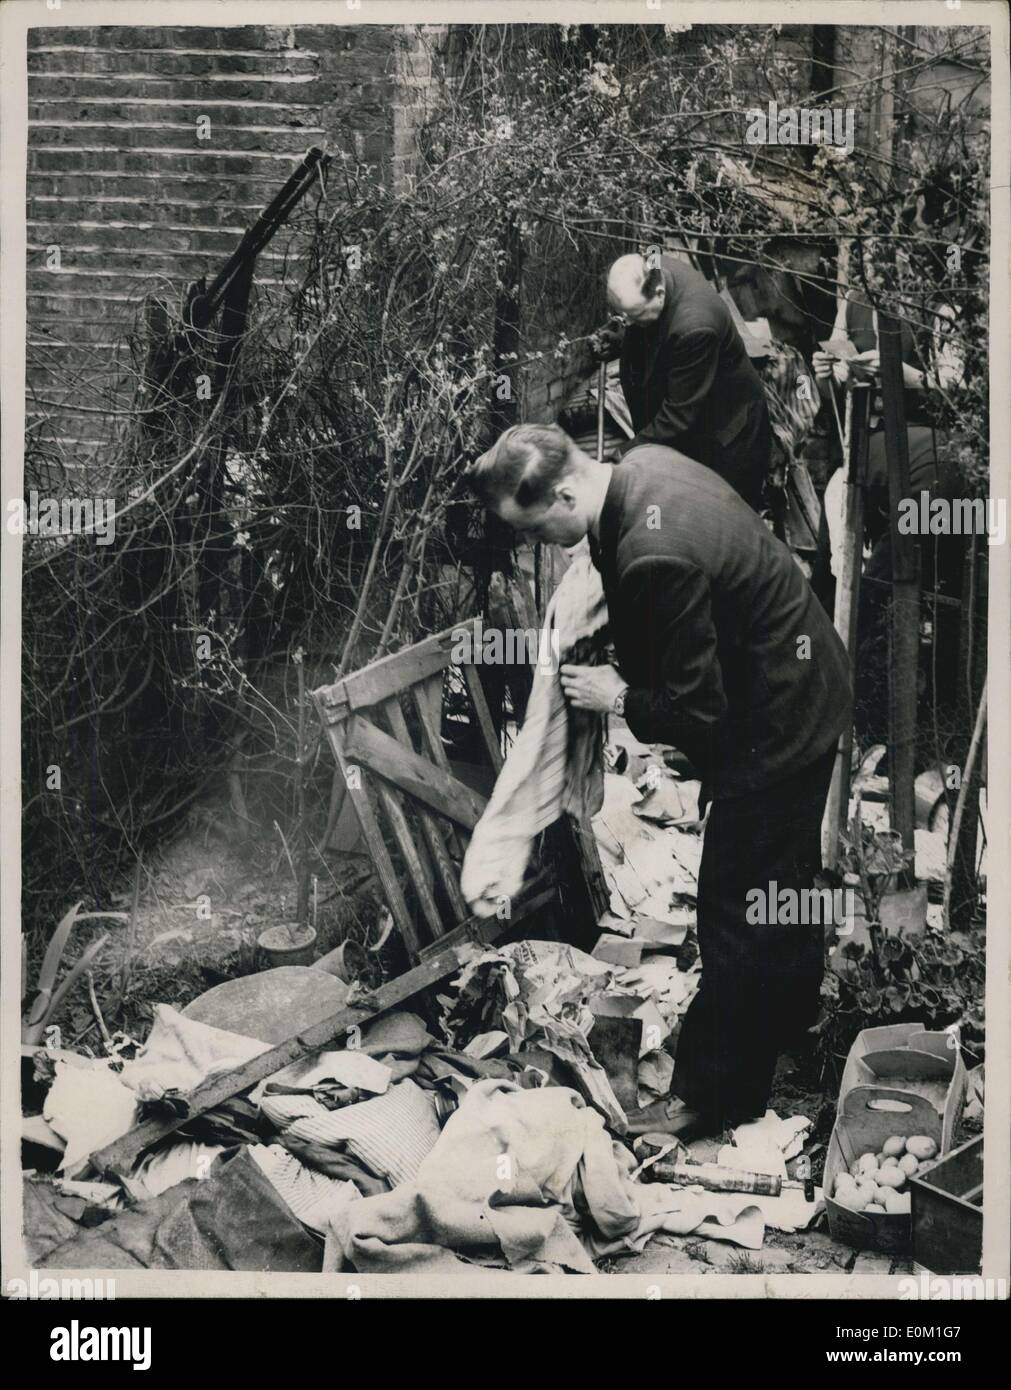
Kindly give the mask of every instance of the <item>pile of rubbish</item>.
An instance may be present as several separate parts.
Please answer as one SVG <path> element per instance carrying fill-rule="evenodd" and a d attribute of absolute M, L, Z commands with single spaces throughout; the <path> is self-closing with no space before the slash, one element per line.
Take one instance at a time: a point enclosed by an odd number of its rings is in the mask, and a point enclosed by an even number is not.
<path fill-rule="evenodd" d="M 310 967 L 283 967 L 218 986 L 182 1011 L 160 1004 L 145 1043 L 104 1058 L 30 1048 L 42 1113 L 25 1120 L 25 1235 L 29 1262 L 47 1267 L 278 1270 L 594 1272 L 600 1259 L 639 1250 L 658 1232 L 706 1237 L 757 1250 L 769 1225 L 792 1231 L 809 1225 L 822 1209 L 821 1196 L 787 1180 L 786 1161 L 800 1153 L 810 1124 L 775 1117 L 739 1130 L 714 1158 L 729 1180 L 708 1185 L 659 1166 L 657 1153 L 629 1136 L 629 1116 L 669 1094 L 677 1030 L 698 985 L 699 967 L 692 931 L 700 841 L 696 784 L 683 781 L 626 734 L 607 748 L 604 802 L 594 824 L 612 899 L 592 955 L 560 942 L 525 940 L 496 948 L 462 947 L 459 971 L 443 982 L 425 1017 L 406 1008 L 386 1012 L 225 1102 L 184 1122 L 115 1182 L 93 1168 L 91 1157 L 152 1113 L 162 1113 L 210 1078 L 244 1065 L 303 1025 L 308 1001 L 323 1018 L 349 998 L 346 984 Z M 773 1176 L 758 1190 L 732 1191 L 743 1169 Z"/>
<path fill-rule="evenodd" d="M 269 1048 L 269 1044 L 202 1023 L 160 1005 L 147 1043 L 127 1062 L 42 1052 L 38 1064 L 53 1071 L 41 1118 L 26 1129 L 32 1143 L 60 1154 L 56 1173 L 26 1173 L 25 1232 L 29 1261 L 46 1267 L 255 1269 L 264 1270 L 452 1271 L 474 1266 L 529 1272 L 593 1272 L 600 1257 L 642 1248 L 655 1232 L 696 1233 L 754 1249 L 762 1244 L 768 1199 L 640 1179 L 638 1157 L 619 1134 L 626 1122 L 606 1071 L 593 1053 L 594 1009 L 611 1000 L 623 1020 L 650 1006 L 636 1022 L 646 1034 L 669 1009 L 657 995 L 637 994 L 636 974 L 557 943 L 523 942 L 499 951 L 474 951 L 444 999 L 444 1040 L 415 1013 L 395 1010 L 374 1020 L 346 1045 L 305 1058 L 187 1125 L 117 1182 L 100 1181 L 90 1170 L 89 1155 L 131 1127 L 151 1102 L 169 1099 Z M 638 1056 L 639 1095 L 652 1096 L 666 1074 L 663 1048 L 650 1048 Z"/>

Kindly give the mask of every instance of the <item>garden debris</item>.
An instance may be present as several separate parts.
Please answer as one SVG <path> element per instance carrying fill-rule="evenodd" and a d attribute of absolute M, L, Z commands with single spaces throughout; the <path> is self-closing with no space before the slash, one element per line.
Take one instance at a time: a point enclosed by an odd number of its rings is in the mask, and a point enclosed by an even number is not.
<path fill-rule="evenodd" d="M 679 826 L 653 824 L 635 812 L 641 798 L 629 778 L 608 772 L 604 778 L 604 803 L 592 822 L 605 879 L 610 891 L 610 910 L 617 918 L 626 920 L 635 915 L 683 927 L 694 921 L 694 911 L 684 912 L 685 903 L 693 904 L 697 893 L 698 868 L 701 857 L 700 835 Z"/>
<path fill-rule="evenodd" d="M 716 1157 L 718 1166 L 773 1175 L 784 1182 L 778 1195 L 756 1197 L 767 1226 L 786 1232 L 794 1232 L 807 1228 L 825 1210 L 822 1190 L 815 1186 L 813 1202 L 807 1200 L 802 1183 L 788 1179 L 787 1161 L 801 1153 L 813 1122 L 802 1115 L 783 1120 L 772 1110 L 767 1110 L 763 1118 L 739 1126 L 732 1131 L 732 1144 L 722 1146 Z"/>
<path fill-rule="evenodd" d="M 688 1193 L 659 1185 L 647 1188 L 631 1181 L 632 1155 L 607 1135 L 602 1118 L 568 1087 L 523 1090 L 506 1081 L 480 1081 L 469 1091 L 411 1183 L 390 1193 L 347 1204 L 336 1220 L 334 1236 L 346 1262 L 359 1272 L 475 1272 L 484 1267 L 508 1268 L 516 1272 L 595 1272 L 594 1260 L 609 1252 L 641 1248 L 655 1231 L 699 1231 L 757 1249 L 762 1239 L 761 1217 L 749 1198 Z"/>

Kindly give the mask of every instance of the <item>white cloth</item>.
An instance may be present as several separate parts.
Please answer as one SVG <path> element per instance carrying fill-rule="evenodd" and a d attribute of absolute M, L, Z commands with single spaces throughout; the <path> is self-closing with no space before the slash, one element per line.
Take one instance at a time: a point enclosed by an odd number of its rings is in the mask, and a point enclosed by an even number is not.
<path fill-rule="evenodd" d="M 580 817 L 594 815 L 603 801 L 600 716 L 567 707 L 555 663 L 536 664 L 524 723 L 505 760 L 486 810 L 474 831 L 461 871 L 461 891 L 477 916 L 493 916 L 503 902 L 518 895 L 535 837 L 568 810 Z M 576 553 L 551 600 L 545 618 L 545 629 L 554 640 L 541 643 L 540 650 L 558 652 L 558 665 L 570 660 L 577 644 L 602 639 L 608 616 L 601 581 L 584 541 Z"/>
<path fill-rule="evenodd" d="M 345 1259 L 358 1271 L 478 1272 L 488 1264 L 521 1272 L 594 1272 L 595 1257 L 641 1247 L 659 1229 L 682 1234 L 694 1231 L 758 1248 L 765 1230 L 751 1197 L 690 1191 L 662 1184 L 643 1186 L 632 1181 L 633 1156 L 606 1134 L 601 1116 L 569 1088 L 522 1089 L 507 1081 L 483 1080 L 469 1090 L 410 1185 L 345 1206 L 333 1227 Z"/>

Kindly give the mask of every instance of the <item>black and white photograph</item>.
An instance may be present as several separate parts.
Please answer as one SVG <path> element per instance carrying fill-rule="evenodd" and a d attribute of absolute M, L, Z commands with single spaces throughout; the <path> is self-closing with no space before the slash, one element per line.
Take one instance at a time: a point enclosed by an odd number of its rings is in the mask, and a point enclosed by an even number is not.
<path fill-rule="evenodd" d="M 825 1337 L 812 1361 L 970 1362 L 957 1337 L 913 1338 L 914 1303 L 1008 1299 L 1009 1076 L 1008 7 L 990 0 L 545 3 L 9 0 L 2 8 L 3 682 L 3 1292 L 8 1301 L 74 1301 L 45 1358 L 158 1365 L 157 1344 L 91 1322 L 138 1322 L 130 1298 L 525 1298 L 802 1299 L 892 1299 L 907 1314 L 875 1341 Z"/>

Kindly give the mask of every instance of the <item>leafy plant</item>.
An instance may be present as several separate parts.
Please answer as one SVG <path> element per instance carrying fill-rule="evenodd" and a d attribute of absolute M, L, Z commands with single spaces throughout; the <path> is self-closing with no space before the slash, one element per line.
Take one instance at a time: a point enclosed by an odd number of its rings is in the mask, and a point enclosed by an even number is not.
<path fill-rule="evenodd" d="M 882 897 L 899 874 L 909 867 L 911 857 L 893 832 L 876 830 L 862 821 L 859 801 L 843 843 L 840 868 L 859 880 L 868 925 L 869 943 L 846 942 L 838 948 L 839 958 L 827 972 L 822 987 L 823 1015 L 814 1029 L 821 1074 L 838 1069 L 859 1030 L 888 1023 L 916 1021 L 933 1030 L 959 1025 L 962 1041 L 971 1051 L 981 1053 L 984 1036 L 985 931 L 982 925 L 966 932 L 939 932 L 928 927 L 922 934 L 908 935 L 888 931 L 879 920 Z"/>

